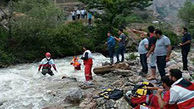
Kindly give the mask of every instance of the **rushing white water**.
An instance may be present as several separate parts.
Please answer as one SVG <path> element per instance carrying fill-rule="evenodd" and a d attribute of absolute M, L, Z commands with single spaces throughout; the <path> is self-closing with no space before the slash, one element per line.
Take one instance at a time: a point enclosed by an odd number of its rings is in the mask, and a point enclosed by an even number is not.
<path fill-rule="evenodd" d="M 49 75 L 45 76 L 41 76 L 43 75 L 37 72 L 38 67 L 38 63 L 26 64 L 18 65 L 9 67 L 9 68 L 0 69 L 0 109 L 39 109 L 50 105 L 54 103 L 64 99 L 62 96 L 62 91 L 60 97 L 56 97 L 54 98 L 48 94 L 52 92 L 52 90 L 57 90 L 60 86 L 62 90 L 67 91 L 69 87 L 70 89 L 72 84 L 68 82 L 61 79 L 62 76 L 67 75 L 68 77 L 72 77 L 77 78 L 78 81 L 83 81 L 85 80 L 84 76 L 83 65 L 82 63 L 82 70 L 77 72 L 75 72 L 73 66 L 70 65 L 70 60 L 71 62 L 72 57 L 66 57 L 68 58 L 54 60 L 58 69 L 59 73 L 55 72 L 54 71 L 55 75 L 51 77 Z M 97 53 L 94 54 L 94 66 L 99 66 L 103 62 L 108 61 L 108 59 L 102 55 Z"/>

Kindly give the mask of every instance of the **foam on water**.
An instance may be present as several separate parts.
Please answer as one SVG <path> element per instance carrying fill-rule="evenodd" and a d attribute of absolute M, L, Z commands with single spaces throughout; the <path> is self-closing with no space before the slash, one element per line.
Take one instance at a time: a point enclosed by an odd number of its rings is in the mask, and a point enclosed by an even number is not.
<path fill-rule="evenodd" d="M 75 72 L 73 66 L 70 65 L 70 61 L 72 60 L 72 57 L 65 57 L 67 58 L 54 60 L 56 64 L 57 68 L 59 72 L 53 72 L 56 74 L 52 77 L 48 76 L 50 75 L 44 76 L 41 75 L 43 74 L 37 73 L 38 65 L 38 63 L 26 64 L 18 65 L 9 67 L 9 68 L 0 69 L 0 109 L 39 109 L 44 107 L 48 105 L 51 100 L 52 102 L 52 97 L 49 96 L 48 93 L 50 90 L 47 88 L 52 87 L 56 84 L 59 85 L 63 83 L 64 81 L 60 78 L 65 75 L 67 75 L 66 76 L 75 78 L 79 81 L 83 81 L 85 80 L 84 73 L 84 67 L 82 63 L 82 70 L 80 71 Z M 97 66 L 101 65 L 102 62 L 108 61 L 108 59 L 102 55 L 98 53 L 92 55 L 94 55 L 94 65 L 92 66 Z M 63 100 L 63 98 L 59 98 L 56 100 Z M 66 87 L 67 89 L 68 91 L 68 87 Z"/>

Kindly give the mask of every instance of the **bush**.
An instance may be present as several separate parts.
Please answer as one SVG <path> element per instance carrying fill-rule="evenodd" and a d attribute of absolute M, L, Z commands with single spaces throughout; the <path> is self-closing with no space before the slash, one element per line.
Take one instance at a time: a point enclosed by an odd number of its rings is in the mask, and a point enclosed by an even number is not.
<path fill-rule="evenodd" d="M 128 60 L 136 60 L 137 56 L 138 57 L 135 53 L 133 53 L 129 54 L 126 58 Z"/>
<path fill-rule="evenodd" d="M 22 16 L 14 16 L 12 22 L 12 37 L 8 39 L 8 33 L 0 27 L 0 34 L 2 37 L 0 40 L 1 43 L 0 48 L 0 66 L 2 66 L 19 63 L 39 61 L 43 57 L 45 52 L 51 52 L 53 58 L 60 58 L 65 56 L 74 55 L 82 53 L 82 46 L 87 45 L 91 47 L 90 50 L 95 50 L 93 45 L 94 41 L 93 37 L 91 37 L 87 34 L 93 34 L 94 29 L 91 29 L 81 23 L 83 22 L 75 22 L 65 23 L 64 16 L 61 10 L 56 7 L 50 0 L 39 0 L 37 3 L 37 0 L 22 0 L 13 3 L 13 8 L 16 13 L 22 13 Z M 99 40 L 95 42 L 101 42 Z"/>
<path fill-rule="evenodd" d="M 133 23 L 143 23 L 144 20 L 139 16 L 135 14 L 131 14 L 130 16 L 126 17 L 126 22 Z"/>
<path fill-rule="evenodd" d="M 168 36 L 171 42 L 171 45 L 174 46 L 178 46 L 178 45 L 181 41 L 181 36 L 176 35 L 174 32 L 168 30 L 164 30 L 164 35 Z"/>

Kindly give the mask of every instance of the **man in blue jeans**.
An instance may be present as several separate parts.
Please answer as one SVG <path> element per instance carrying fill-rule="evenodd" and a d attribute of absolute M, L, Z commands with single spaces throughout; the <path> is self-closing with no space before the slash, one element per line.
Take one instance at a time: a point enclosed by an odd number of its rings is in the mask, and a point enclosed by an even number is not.
<path fill-rule="evenodd" d="M 119 38 L 115 37 L 114 37 L 119 43 L 119 47 L 117 53 L 117 63 L 119 63 L 120 62 L 119 55 L 120 53 L 122 57 L 121 62 L 125 62 L 124 61 L 125 45 L 126 37 L 127 36 L 123 33 L 123 29 L 119 29 L 118 35 L 119 33 Z"/>
<path fill-rule="evenodd" d="M 166 73 L 165 70 L 166 66 L 166 62 L 168 62 L 170 58 L 171 49 L 172 49 L 170 40 L 167 36 L 163 35 L 161 30 L 156 30 L 155 32 L 157 40 L 156 43 L 154 52 L 156 56 L 157 62 L 157 63 L 158 70 L 162 79 L 163 75 L 164 77 Z"/>
<path fill-rule="evenodd" d="M 115 44 L 115 40 L 113 36 L 112 36 L 110 32 L 107 33 L 108 38 L 106 43 L 108 46 L 109 55 L 110 59 L 110 63 L 113 64 L 114 63 L 113 58 L 114 60 L 114 54 Z"/>

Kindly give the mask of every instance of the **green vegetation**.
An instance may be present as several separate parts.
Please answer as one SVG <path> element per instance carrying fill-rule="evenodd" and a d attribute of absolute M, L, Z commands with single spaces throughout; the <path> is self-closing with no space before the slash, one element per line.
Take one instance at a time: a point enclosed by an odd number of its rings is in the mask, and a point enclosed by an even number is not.
<path fill-rule="evenodd" d="M 184 21 L 186 27 L 188 27 L 194 39 L 194 4 L 192 4 L 191 0 L 187 0 L 184 5 L 185 6 L 180 9 L 178 15 L 180 19 L 181 17 L 182 21 Z"/>
<path fill-rule="evenodd" d="M 44 57 L 44 53 L 48 51 L 52 54 L 53 58 L 61 58 L 65 56 L 74 55 L 82 53 L 82 46 L 87 46 L 93 51 L 104 53 L 107 52 L 105 48 L 104 42 L 106 41 L 106 35 L 107 31 L 112 31 L 116 37 L 118 28 L 124 27 L 130 23 L 147 23 L 150 18 L 149 14 L 139 11 L 150 5 L 150 0 L 140 0 L 142 1 L 134 0 L 80 0 L 88 6 L 88 9 L 96 9 L 101 11 L 102 13 L 96 12 L 98 11 L 93 11 L 93 15 L 95 16 L 95 22 L 93 26 L 88 26 L 84 25 L 81 21 L 73 22 L 67 22 L 63 11 L 55 6 L 52 0 L 14 0 L 12 6 L 15 15 L 11 19 L 11 38 L 9 32 L 0 27 L 0 44 L 0 67 L 4 67 L 11 64 L 40 61 L 40 59 Z M 175 45 L 178 43 L 176 34 L 173 33 L 167 30 L 163 33 L 171 38 L 173 44 Z M 137 58 L 136 54 L 131 54 L 128 58 L 132 60 Z"/>
<path fill-rule="evenodd" d="M 52 54 L 53 58 L 58 58 L 70 55 L 73 55 L 82 53 L 82 46 L 85 45 L 89 46 L 93 51 L 94 49 L 93 43 L 95 43 L 93 37 L 88 35 L 91 30 L 88 26 L 84 26 L 81 22 L 75 22 L 65 23 L 63 12 L 54 5 L 52 1 L 46 0 L 31 0 L 21 0 L 17 2 L 13 2 L 13 9 L 17 14 L 13 17 L 11 21 L 12 27 L 11 29 L 12 37 L 7 37 L 9 36 L 9 32 L 0 27 L 0 33 L 1 37 L 0 42 L 1 42 L 0 49 L 0 66 L 3 67 L 12 64 L 27 62 L 31 62 L 38 61 L 44 57 L 44 53 L 48 51 Z"/>
<path fill-rule="evenodd" d="M 135 53 L 133 53 L 129 54 L 126 58 L 128 60 L 136 60 L 137 56 L 138 57 Z"/>
<path fill-rule="evenodd" d="M 109 30 L 114 30 L 116 28 L 126 26 L 127 23 L 125 18 L 131 14 L 132 12 L 133 14 L 133 10 L 136 9 L 145 10 L 143 9 L 151 5 L 151 1 L 153 0 L 78 0 L 80 1 L 87 5 L 89 9 L 94 9 L 103 11 L 100 13 L 97 11 L 94 12 L 95 18 L 97 18 L 99 20 L 98 23 L 102 24 L 108 27 Z"/>

